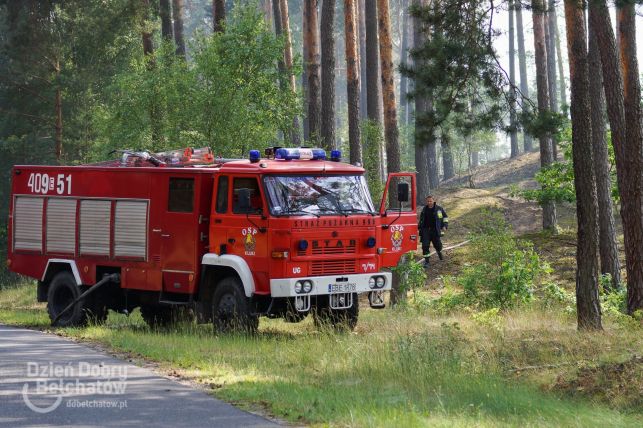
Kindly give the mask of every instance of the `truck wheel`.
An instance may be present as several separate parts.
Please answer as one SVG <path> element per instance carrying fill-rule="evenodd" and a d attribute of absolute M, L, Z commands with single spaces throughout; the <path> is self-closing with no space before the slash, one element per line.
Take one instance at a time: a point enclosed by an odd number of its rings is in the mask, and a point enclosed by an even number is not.
<path fill-rule="evenodd" d="M 356 326 L 359 314 L 359 307 L 358 294 L 353 294 L 353 306 L 347 309 L 339 310 L 334 310 L 327 306 L 323 307 L 319 307 L 314 311 L 313 316 L 314 322 L 317 328 L 332 328 L 337 331 L 352 331 Z"/>
<path fill-rule="evenodd" d="M 238 279 L 231 277 L 227 277 L 220 281 L 217 285 L 212 298 L 212 305 L 213 323 L 215 331 L 222 332 L 240 331 L 250 333 L 256 332 L 258 325 L 258 317 L 252 313 L 249 300 L 242 291 L 242 287 Z"/>
<path fill-rule="evenodd" d="M 52 323 L 57 316 L 71 303 L 82 294 L 81 290 L 77 285 L 74 277 L 70 272 L 64 271 L 56 274 L 50 284 L 47 297 L 47 310 Z M 87 315 L 84 301 L 80 301 L 59 318 L 55 325 L 65 327 L 81 326 L 85 324 L 87 320 Z"/>

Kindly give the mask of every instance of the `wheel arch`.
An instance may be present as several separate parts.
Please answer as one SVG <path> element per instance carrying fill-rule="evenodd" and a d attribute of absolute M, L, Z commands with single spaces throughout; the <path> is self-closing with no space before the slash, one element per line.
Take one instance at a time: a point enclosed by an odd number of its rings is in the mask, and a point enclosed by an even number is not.
<path fill-rule="evenodd" d="M 67 259 L 49 259 L 45 268 L 42 276 L 38 282 L 37 291 L 37 301 L 42 302 L 46 302 L 50 283 L 57 274 L 61 272 L 70 272 L 74 277 L 75 281 L 78 286 L 82 285 L 82 281 L 75 261 Z"/>
<path fill-rule="evenodd" d="M 220 255 L 209 253 L 204 255 L 202 260 L 203 272 L 199 294 L 200 299 L 210 296 L 214 289 L 214 286 L 206 286 L 212 284 L 214 279 L 222 279 L 228 276 L 236 276 L 239 280 L 244 290 L 245 297 L 251 298 L 255 290 L 255 285 L 251 270 L 244 259 L 235 255 Z"/>

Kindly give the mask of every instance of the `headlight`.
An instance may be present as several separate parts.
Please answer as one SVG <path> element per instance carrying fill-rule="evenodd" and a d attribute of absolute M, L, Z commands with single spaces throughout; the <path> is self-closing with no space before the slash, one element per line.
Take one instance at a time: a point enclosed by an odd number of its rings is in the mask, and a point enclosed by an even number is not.
<path fill-rule="evenodd" d="M 299 294 L 303 291 L 302 290 L 303 285 L 301 281 L 297 281 L 295 284 L 294 288 L 296 293 Z"/>
<path fill-rule="evenodd" d="M 374 277 L 370 277 L 368 282 L 369 288 L 374 289 L 376 285 L 376 282 Z"/>
<path fill-rule="evenodd" d="M 309 280 L 305 280 L 307 281 L 303 281 L 303 285 L 302 287 L 303 293 L 307 293 L 311 292 L 313 285 L 311 281 Z"/>
<path fill-rule="evenodd" d="M 379 288 L 383 288 L 385 284 L 385 278 L 382 276 L 378 276 L 376 280 L 376 287 Z"/>

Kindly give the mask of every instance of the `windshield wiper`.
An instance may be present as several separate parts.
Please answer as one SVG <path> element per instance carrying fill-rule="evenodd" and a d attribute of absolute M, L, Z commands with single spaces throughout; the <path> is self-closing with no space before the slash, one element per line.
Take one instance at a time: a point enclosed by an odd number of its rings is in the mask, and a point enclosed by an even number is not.
<path fill-rule="evenodd" d="M 320 217 L 320 215 L 315 213 L 308 212 L 303 210 L 293 209 L 289 209 L 279 214 L 282 215 L 297 214 L 310 215 L 314 216 L 318 218 Z"/>
<path fill-rule="evenodd" d="M 357 213 L 363 213 L 371 215 L 372 216 L 374 216 L 378 213 L 368 210 L 366 210 L 358 208 L 349 208 L 345 210 L 346 212 Z"/>
<path fill-rule="evenodd" d="M 346 212 L 344 212 L 344 210 L 338 206 L 337 209 L 325 208 L 319 208 L 320 213 L 321 212 L 334 213 L 346 216 L 348 216 Z"/>

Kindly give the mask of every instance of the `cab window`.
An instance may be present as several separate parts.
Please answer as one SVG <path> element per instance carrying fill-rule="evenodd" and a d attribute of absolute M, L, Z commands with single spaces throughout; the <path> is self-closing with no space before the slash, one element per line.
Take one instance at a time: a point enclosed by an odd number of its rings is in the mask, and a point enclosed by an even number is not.
<path fill-rule="evenodd" d="M 229 181 L 227 176 L 221 176 L 218 181 L 216 203 L 216 213 L 226 213 L 228 209 L 228 183 Z"/>
<path fill-rule="evenodd" d="M 257 212 L 264 209 L 257 177 L 236 177 L 233 181 L 233 213 L 237 214 L 246 213 L 240 205 L 239 194 L 240 189 L 248 189 L 250 192 L 250 200 L 252 211 Z"/>

